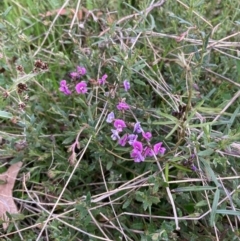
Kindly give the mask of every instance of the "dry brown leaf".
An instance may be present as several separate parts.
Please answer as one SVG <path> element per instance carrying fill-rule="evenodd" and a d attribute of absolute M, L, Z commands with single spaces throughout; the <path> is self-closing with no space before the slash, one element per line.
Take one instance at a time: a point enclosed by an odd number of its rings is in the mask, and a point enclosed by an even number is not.
<path fill-rule="evenodd" d="M 70 8 L 57 9 L 50 11 L 45 12 L 47 13 L 41 13 L 38 15 L 44 18 L 51 16 L 59 15 L 60 16 L 66 16 L 71 19 L 72 19 L 75 14 L 76 16 L 76 17 L 79 21 L 83 21 L 84 19 L 88 19 L 89 16 L 92 17 L 95 22 L 96 22 L 98 18 L 100 18 L 103 14 L 103 12 L 99 11 L 94 16 L 93 12 L 83 7 L 81 7 L 81 9 L 76 12 L 76 9 Z M 108 22 L 111 23 L 114 21 L 114 17 L 110 15 L 109 15 L 107 19 Z"/>
<path fill-rule="evenodd" d="M 57 15 L 57 14 L 63 16 L 67 16 L 72 19 L 76 11 L 77 10 L 70 8 L 72 9 L 57 9 L 50 11 L 48 11 L 44 14 L 39 14 L 40 16 L 45 18 L 46 17 Z M 83 14 L 87 12 L 87 9 L 83 8 L 81 9 L 83 10 L 79 10 L 77 13 L 77 18 L 78 20 L 82 20 L 83 18 Z"/>
<path fill-rule="evenodd" d="M 3 226 L 4 230 L 6 230 L 8 226 L 8 218 L 6 214 L 6 212 L 10 213 L 11 214 L 18 213 L 18 211 L 15 203 L 14 202 L 12 195 L 12 191 L 14 186 L 17 175 L 22 165 L 22 162 L 18 162 L 10 166 L 8 170 L 4 173 L 0 174 L 0 181 L 4 184 L 0 184 L 0 218 L 4 221 Z"/>

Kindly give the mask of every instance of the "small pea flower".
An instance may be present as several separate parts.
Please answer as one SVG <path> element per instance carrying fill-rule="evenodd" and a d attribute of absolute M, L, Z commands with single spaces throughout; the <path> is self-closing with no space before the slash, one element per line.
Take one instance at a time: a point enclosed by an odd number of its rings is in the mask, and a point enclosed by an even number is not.
<path fill-rule="evenodd" d="M 115 118 L 114 112 L 110 112 L 107 117 L 106 123 L 107 122 L 108 123 L 112 123 Z"/>
<path fill-rule="evenodd" d="M 127 127 L 126 126 L 125 122 L 123 120 L 119 119 L 115 119 L 114 124 L 114 126 L 118 132 L 122 132 L 123 128 Z"/>
<path fill-rule="evenodd" d="M 197 171 L 199 170 L 197 168 L 193 163 L 190 167 L 192 171 L 196 172 Z"/>
<path fill-rule="evenodd" d="M 128 134 L 123 135 L 120 139 L 119 138 L 118 144 L 122 146 L 125 146 L 127 142 L 128 138 Z"/>
<path fill-rule="evenodd" d="M 129 145 L 132 145 L 134 141 L 136 141 L 138 137 L 137 135 L 133 134 L 129 134 L 128 137 L 128 141 Z"/>
<path fill-rule="evenodd" d="M 124 80 L 123 84 L 125 91 L 128 91 L 130 88 L 130 82 L 128 80 Z"/>
<path fill-rule="evenodd" d="M 80 94 L 85 94 L 87 91 L 87 85 L 85 81 L 82 81 L 76 85 L 75 88 L 77 93 Z"/>
<path fill-rule="evenodd" d="M 132 145 L 133 149 L 134 149 L 140 152 L 141 153 L 143 149 L 143 147 L 142 143 L 138 141 L 134 141 Z"/>
<path fill-rule="evenodd" d="M 76 70 L 77 68 L 77 73 L 81 76 L 85 75 L 86 73 L 86 68 L 85 68 L 81 66 L 77 66 Z"/>
<path fill-rule="evenodd" d="M 143 132 L 143 128 L 142 130 L 140 122 L 136 122 L 138 123 L 135 123 L 133 132 L 142 133 Z"/>
<path fill-rule="evenodd" d="M 137 151 L 139 150 L 133 149 L 130 154 L 131 158 L 135 159 L 134 160 L 134 162 L 140 162 L 144 161 L 145 158 L 144 157 L 141 153 L 142 152 Z"/>
<path fill-rule="evenodd" d="M 153 135 L 149 132 L 142 132 L 142 136 L 148 141 L 150 141 L 150 140 L 152 136 Z"/>
<path fill-rule="evenodd" d="M 66 80 L 61 80 L 60 82 L 60 86 L 59 90 L 62 92 L 66 95 L 70 95 L 71 93 L 71 92 L 68 87 L 67 84 Z"/>
<path fill-rule="evenodd" d="M 98 82 L 100 85 L 104 85 L 106 82 L 106 80 L 108 76 L 109 75 L 105 74 L 102 76 L 103 77 L 99 79 Z"/>
<path fill-rule="evenodd" d="M 61 80 L 60 82 L 60 86 L 66 86 L 67 84 L 66 80 Z"/>
<path fill-rule="evenodd" d="M 155 144 L 153 148 L 155 155 L 162 154 L 164 154 L 166 150 L 166 148 L 162 147 L 162 142 L 158 142 L 160 143 Z"/>
<path fill-rule="evenodd" d="M 152 157 L 154 153 L 152 149 L 150 147 L 146 146 L 143 151 L 143 155 L 145 158 L 148 157 Z"/>
<path fill-rule="evenodd" d="M 129 105 L 126 103 L 122 101 L 118 103 L 117 108 L 119 110 L 128 110 L 129 109 Z"/>
<path fill-rule="evenodd" d="M 80 77 L 78 72 L 71 72 L 69 75 L 71 79 L 76 80 L 80 78 L 78 77 Z"/>
<path fill-rule="evenodd" d="M 120 139 L 119 134 L 120 133 L 116 130 L 115 129 L 111 129 L 112 135 L 111 136 L 112 140 L 115 140 Z"/>

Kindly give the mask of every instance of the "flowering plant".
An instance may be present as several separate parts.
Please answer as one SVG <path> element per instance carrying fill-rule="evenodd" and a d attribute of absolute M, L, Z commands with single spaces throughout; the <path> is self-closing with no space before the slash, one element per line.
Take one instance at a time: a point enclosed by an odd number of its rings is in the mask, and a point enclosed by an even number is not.
<path fill-rule="evenodd" d="M 113 113 L 115 112 L 110 112 L 107 117 L 106 121 L 109 123 L 114 122 L 114 127 L 116 128 L 111 130 L 113 134 L 112 134 L 111 138 L 114 140 L 118 140 L 118 144 L 121 146 L 126 146 L 124 145 L 129 144 L 132 148 L 132 150 L 130 154 L 131 158 L 136 162 L 141 162 L 145 160 L 145 158 L 149 157 L 153 157 L 155 155 L 164 155 L 166 148 L 162 146 L 162 142 L 155 143 L 153 147 L 149 142 L 152 136 L 151 132 L 144 132 L 139 121 L 134 124 L 133 133 L 129 134 L 128 132 L 123 134 L 122 133 L 122 137 L 120 137 L 121 132 L 123 132 L 123 129 L 127 127 L 127 125 L 124 120 L 118 119 L 114 119 L 115 114 Z M 141 140 L 137 140 L 140 139 L 139 135 L 141 132 L 143 139 Z"/>
<path fill-rule="evenodd" d="M 112 110 L 107 116 L 106 121 L 108 124 L 113 123 L 114 129 L 111 129 L 111 139 L 117 142 L 120 146 L 124 147 L 127 145 L 131 146 L 130 157 L 136 162 L 143 162 L 147 158 L 152 158 L 158 155 L 164 155 L 166 148 L 162 146 L 162 142 L 155 143 L 153 146 L 150 142 L 152 137 L 152 133 L 148 131 L 144 131 L 141 126 L 141 123 L 137 121 L 134 125 L 130 125 L 127 121 L 119 118 L 115 118 L 115 114 Z M 75 88 L 76 94 L 87 94 L 88 90 L 88 80 L 82 80 L 83 77 L 87 75 L 87 69 L 81 66 L 77 66 L 75 72 L 71 72 L 70 75 L 71 81 L 69 85 L 66 80 L 61 80 L 59 89 L 63 94 L 67 95 L 71 95 L 73 90 L 71 88 L 75 83 Z M 116 109 L 118 112 L 123 114 L 131 109 L 130 105 L 126 103 L 125 97 L 119 101 L 116 105 Z M 105 74 L 94 84 L 108 88 L 109 84 L 107 81 L 108 76 L 109 75 Z M 130 89 L 130 83 L 128 80 L 124 80 L 122 86 L 125 92 L 128 92 Z"/>

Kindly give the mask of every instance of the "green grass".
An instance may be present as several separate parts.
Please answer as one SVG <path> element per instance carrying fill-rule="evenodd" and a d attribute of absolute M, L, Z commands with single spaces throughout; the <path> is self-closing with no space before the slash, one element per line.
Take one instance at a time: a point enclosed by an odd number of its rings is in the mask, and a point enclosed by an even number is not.
<path fill-rule="evenodd" d="M 1 229 L 0 240 L 115 240 L 210 240 L 239 240 L 239 173 L 240 137 L 239 132 L 240 60 L 239 56 L 240 4 L 238 0 L 212 1 L 151 1 L 129 0 L 122 2 L 113 0 L 107 1 L 88 0 L 84 1 L 52 1 L 4 0 L 0 3 L 0 57 L 0 146 L 1 172 L 5 172 L 8 166 L 19 161 L 23 162 L 13 193 L 20 214 L 10 215 L 8 230 Z M 106 122 L 107 116 L 113 110 L 116 118 L 125 120 L 127 127 L 124 132 L 131 134 L 135 122 L 140 121 L 143 130 L 152 132 L 151 144 L 162 142 L 167 151 L 164 155 L 148 157 L 144 162 L 136 163 L 130 158 L 131 145 L 121 146 L 111 138 L 113 125 Z M 59 82 L 64 78 L 73 88 L 76 82 L 70 80 L 69 73 L 75 70 L 76 66 L 84 66 L 88 72 L 82 79 L 88 82 L 88 92 L 84 95 L 73 93 L 67 96 L 59 91 Z M 123 99 L 130 105 L 130 110 L 118 111 L 115 107 Z M 106 72 L 108 84 L 100 86 L 95 82 Z M 37 59 L 47 64 L 48 70 L 35 69 Z M 28 91 L 22 94 L 17 91 L 19 82 L 28 86 Z M 128 92 L 123 91 L 122 84 L 126 78 L 132 86 Z M 57 12 L 62 8 L 66 12 Z M 20 65 L 24 71 L 18 71 Z M 18 108 L 23 103 L 27 106 Z M 198 171 L 192 170 L 193 165 Z"/>

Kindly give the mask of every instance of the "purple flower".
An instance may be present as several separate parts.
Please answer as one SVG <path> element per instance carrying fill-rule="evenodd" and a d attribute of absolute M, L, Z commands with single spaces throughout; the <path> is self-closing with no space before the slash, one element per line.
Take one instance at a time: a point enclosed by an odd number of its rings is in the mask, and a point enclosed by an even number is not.
<path fill-rule="evenodd" d="M 72 72 L 69 74 L 71 78 L 72 79 L 74 80 L 79 79 L 80 76 L 78 72 Z"/>
<path fill-rule="evenodd" d="M 119 110 L 128 110 L 129 109 L 129 105 L 126 103 L 122 101 L 118 103 L 117 108 Z"/>
<path fill-rule="evenodd" d="M 127 142 L 128 136 L 128 134 L 123 135 L 120 139 L 119 138 L 118 144 L 122 146 L 125 146 Z"/>
<path fill-rule="evenodd" d="M 138 123 L 135 123 L 134 127 L 134 131 L 132 132 L 142 133 L 143 132 L 143 128 L 142 130 L 140 122 L 136 122 Z"/>
<path fill-rule="evenodd" d="M 115 140 L 120 139 L 119 134 L 120 133 L 116 130 L 115 129 L 111 129 L 112 135 L 111 136 L 112 140 Z"/>
<path fill-rule="evenodd" d="M 196 172 L 197 171 L 199 170 L 197 168 L 193 163 L 190 167 L 192 171 Z"/>
<path fill-rule="evenodd" d="M 86 68 L 79 66 L 77 66 L 76 69 L 79 76 L 82 76 L 86 74 Z"/>
<path fill-rule="evenodd" d="M 60 82 L 60 86 L 66 86 L 67 84 L 66 80 L 61 80 Z"/>
<path fill-rule="evenodd" d="M 154 153 L 152 149 L 150 147 L 146 146 L 143 151 L 143 155 L 145 158 L 148 157 L 152 157 Z"/>
<path fill-rule="evenodd" d="M 134 141 L 136 141 L 138 137 L 137 135 L 133 134 L 129 134 L 128 137 L 128 141 L 129 145 L 132 145 Z"/>
<path fill-rule="evenodd" d="M 102 76 L 103 77 L 99 79 L 98 82 L 100 85 L 104 85 L 108 76 L 109 75 L 105 74 Z"/>
<path fill-rule="evenodd" d="M 107 117 L 106 123 L 107 122 L 108 123 L 112 123 L 115 118 L 115 116 L 113 112 L 110 112 Z"/>
<path fill-rule="evenodd" d="M 139 150 L 133 149 L 130 154 L 131 158 L 135 159 L 134 160 L 134 162 L 140 162 L 144 161 L 145 158 L 142 156 L 141 152 L 137 151 Z"/>
<path fill-rule="evenodd" d="M 149 132 L 142 132 L 142 136 L 148 141 L 150 141 L 150 140 L 152 136 L 153 135 Z"/>
<path fill-rule="evenodd" d="M 67 86 L 62 86 L 58 89 L 66 95 L 70 95 L 71 93 L 71 92 L 68 88 Z"/>
<path fill-rule="evenodd" d="M 138 141 L 134 141 L 132 144 L 133 149 L 134 149 L 140 152 L 141 153 L 143 149 L 143 147 L 142 143 Z"/>
<path fill-rule="evenodd" d="M 59 90 L 65 94 L 66 95 L 70 95 L 71 93 L 71 92 L 68 88 L 66 80 L 61 80 L 60 82 L 60 86 Z"/>
<path fill-rule="evenodd" d="M 114 124 L 114 126 L 118 132 L 121 132 L 123 129 L 124 127 L 125 129 L 126 125 L 124 121 L 120 119 L 115 119 Z"/>
<path fill-rule="evenodd" d="M 162 142 L 158 142 L 160 143 L 155 144 L 153 148 L 155 155 L 160 154 L 164 154 L 166 150 L 166 148 L 162 147 Z"/>
<path fill-rule="evenodd" d="M 75 88 L 77 93 L 80 94 L 85 94 L 87 91 L 87 85 L 85 81 L 82 81 L 76 85 Z"/>
<path fill-rule="evenodd" d="M 125 91 L 128 91 L 130 88 L 130 82 L 128 80 L 124 80 L 123 84 Z"/>

